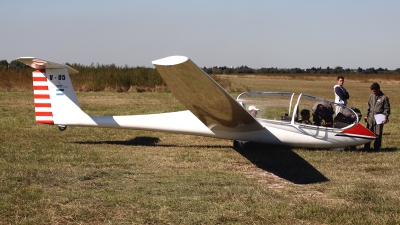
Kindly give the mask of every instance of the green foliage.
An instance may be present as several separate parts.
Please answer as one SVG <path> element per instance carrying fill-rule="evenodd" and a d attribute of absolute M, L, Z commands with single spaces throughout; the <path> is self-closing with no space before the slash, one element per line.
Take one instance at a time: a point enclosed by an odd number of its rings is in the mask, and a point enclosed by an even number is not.
<path fill-rule="evenodd" d="M 153 91 L 158 87 L 165 87 L 165 84 L 156 69 L 143 67 L 130 67 L 126 66 L 122 67 L 118 67 L 113 64 L 109 65 L 96 65 L 86 66 L 79 64 L 66 64 L 78 70 L 78 74 L 71 75 L 71 79 L 76 90 L 83 91 L 100 91 L 111 90 L 119 92 L 126 92 L 133 88 L 139 87 L 144 90 L 149 91 Z M 32 87 L 32 81 L 31 74 L 33 69 L 18 61 L 12 61 L 8 66 L 7 61 L 0 61 L 0 89 L 6 90 L 15 89 L 30 90 Z"/>
<path fill-rule="evenodd" d="M 18 70 L 29 69 L 30 67 L 26 65 L 25 64 L 20 62 L 16 60 L 13 60 L 9 65 L 9 69 L 14 69 Z"/>
<path fill-rule="evenodd" d="M 400 73 L 400 68 L 395 70 L 391 70 L 380 68 L 376 69 L 372 67 L 365 70 L 361 68 L 356 69 L 344 68 L 340 66 L 333 68 L 328 67 L 326 68 L 320 68 L 322 67 L 316 68 L 314 67 L 305 69 L 297 68 L 279 68 L 273 67 L 267 68 L 263 67 L 259 69 L 250 68 L 246 66 L 242 66 L 234 68 L 229 68 L 225 66 L 220 67 L 215 67 L 209 68 L 203 67 L 203 71 L 209 74 L 396 74 Z"/>
<path fill-rule="evenodd" d="M 153 90 L 159 86 L 166 86 L 156 69 L 143 67 L 129 67 L 125 65 L 124 67 L 118 67 L 114 64 L 108 65 L 98 65 L 84 66 L 80 64 L 67 64 L 70 66 L 78 70 L 79 74 L 71 76 L 71 78 L 75 85 L 75 89 L 83 91 L 95 91 L 114 90 L 118 92 L 126 92 L 133 88 L 139 88 Z"/>
<path fill-rule="evenodd" d="M 3 70 L 6 69 L 4 70 L 8 69 L 8 65 L 9 65 L 7 61 L 5 60 L 1 60 L 0 63 L 0 70 Z"/>
<path fill-rule="evenodd" d="M 126 65 L 123 67 L 119 67 L 114 64 L 106 65 L 99 65 L 101 64 L 87 66 L 75 63 L 73 64 L 65 63 L 80 72 L 77 74 L 71 75 L 71 79 L 76 91 L 107 91 L 126 92 L 131 91 L 135 92 L 160 91 L 165 91 L 167 88 L 165 83 L 156 69 L 144 67 L 130 67 Z M 8 67 L 6 66 L 7 62 L 6 60 L 0 61 L 0 90 L 32 90 L 32 81 L 31 74 L 33 69 L 18 61 L 12 61 Z M 217 81 L 223 87 L 229 91 L 231 88 L 229 79 L 220 77 Z M 221 69 L 219 73 L 223 73 Z"/>
<path fill-rule="evenodd" d="M 117 66 L 113 64 L 106 65 L 94 64 L 87 66 L 75 63 L 65 63 L 80 72 L 71 76 L 74 87 L 77 91 L 107 91 L 126 92 L 130 91 L 137 92 L 143 92 L 166 91 L 167 87 L 157 70 L 153 68 L 139 67 L 130 67 L 126 65 L 122 67 Z M 268 74 L 271 76 L 281 75 L 286 76 L 290 79 L 304 79 L 301 77 L 310 77 L 307 75 L 314 74 L 328 76 L 337 76 L 337 74 L 347 74 L 351 75 L 353 79 L 358 79 L 362 80 L 375 79 L 375 77 L 368 77 L 369 75 L 374 76 L 378 74 L 380 79 L 390 79 L 399 80 L 400 68 L 393 71 L 381 68 L 354 69 L 345 69 L 340 66 L 333 68 L 328 67 L 324 69 L 320 67 L 318 68 L 313 67 L 309 69 L 294 68 L 290 69 L 272 67 L 268 68 L 254 69 L 244 65 L 235 68 L 223 66 L 223 67 L 202 68 L 205 73 L 212 75 L 243 75 L 247 74 L 262 75 Z M 5 60 L 0 60 L 0 90 L 32 90 L 32 81 L 31 76 L 32 68 L 18 61 L 14 60 L 10 64 Z M 245 85 L 233 87 L 233 83 L 228 78 L 223 76 L 218 78 L 212 76 L 222 87 L 229 91 L 245 91 L 249 89 Z"/>

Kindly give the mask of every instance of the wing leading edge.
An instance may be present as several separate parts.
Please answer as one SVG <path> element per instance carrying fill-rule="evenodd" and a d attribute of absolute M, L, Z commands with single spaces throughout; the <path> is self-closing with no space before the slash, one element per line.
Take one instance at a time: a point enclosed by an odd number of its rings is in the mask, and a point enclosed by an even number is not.
<path fill-rule="evenodd" d="M 168 87 L 178 101 L 179 101 L 186 107 L 202 122 L 211 130 L 216 130 L 232 132 L 244 132 L 261 130 L 264 127 L 253 117 L 225 90 L 207 74 L 196 65 L 188 58 L 183 56 L 171 56 L 162 59 L 156 60 L 152 62 L 165 81 Z"/>

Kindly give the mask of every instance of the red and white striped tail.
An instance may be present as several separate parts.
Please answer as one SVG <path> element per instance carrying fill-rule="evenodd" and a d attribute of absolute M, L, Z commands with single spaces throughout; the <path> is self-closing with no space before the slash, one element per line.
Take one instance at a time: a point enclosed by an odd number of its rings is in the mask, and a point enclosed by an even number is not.
<path fill-rule="evenodd" d="M 79 73 L 78 71 L 66 65 L 48 61 L 32 57 L 22 57 L 17 59 L 19 61 L 35 69 L 32 74 L 33 80 L 34 101 L 36 122 L 40 124 L 74 125 L 78 125 L 87 121 L 91 121 L 90 116 L 83 112 L 80 108 L 69 74 Z"/>
<path fill-rule="evenodd" d="M 46 73 L 45 70 L 37 70 L 32 73 L 33 77 L 34 102 L 36 122 L 40 124 L 54 124 L 53 115 L 51 104 L 50 94 L 49 87 L 45 73 Z"/>
<path fill-rule="evenodd" d="M 91 125 L 96 124 L 90 116 L 83 112 L 79 105 L 69 74 L 74 74 L 79 72 L 70 66 L 69 66 L 33 57 L 20 57 L 17 60 L 35 69 L 32 73 L 36 123 L 44 124 L 52 124 L 65 126 L 74 125 Z"/>

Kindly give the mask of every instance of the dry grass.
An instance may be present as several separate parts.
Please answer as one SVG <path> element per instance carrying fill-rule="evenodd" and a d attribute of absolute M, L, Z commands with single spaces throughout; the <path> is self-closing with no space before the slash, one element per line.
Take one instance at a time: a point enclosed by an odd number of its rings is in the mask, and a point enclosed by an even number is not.
<path fill-rule="evenodd" d="M 184 135 L 128 130 L 69 127 L 65 132 L 59 132 L 55 126 L 37 125 L 34 121 L 33 97 L 31 92 L 19 91 L 0 92 L 0 192 L 0 224 L 7 224 L 396 224 L 400 223 L 400 164 L 399 137 L 398 130 L 399 100 L 397 96 L 399 85 L 395 83 L 381 84 L 383 90 L 390 98 L 392 106 L 391 122 L 384 128 L 383 152 L 376 152 L 293 149 L 273 146 L 256 145 L 246 151 L 233 149 L 231 141 Z M 78 98 L 83 109 L 93 115 L 131 114 L 173 111 L 183 109 L 170 93 L 94 93 L 80 92 Z M 266 79 L 247 77 L 232 78 L 233 85 L 244 85 L 252 90 L 304 92 L 332 100 L 335 80 L 325 81 Z M 347 78 L 345 85 L 350 93 L 350 104 L 359 108 L 364 112 L 371 82 L 354 82 Z"/>

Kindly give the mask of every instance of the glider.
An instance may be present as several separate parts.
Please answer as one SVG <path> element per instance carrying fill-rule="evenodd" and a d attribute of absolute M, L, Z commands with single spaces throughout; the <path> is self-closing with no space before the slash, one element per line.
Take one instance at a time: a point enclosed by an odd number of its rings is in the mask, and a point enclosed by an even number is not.
<path fill-rule="evenodd" d="M 17 60 L 36 69 L 32 72 L 36 123 L 58 125 L 59 130 L 65 130 L 67 126 L 78 126 L 131 129 L 170 132 L 234 140 L 234 147 L 243 146 L 249 142 L 261 143 L 294 147 L 319 148 L 339 148 L 355 146 L 367 143 L 375 139 L 375 135 L 359 123 L 360 116 L 351 108 L 306 94 L 299 94 L 296 101 L 292 92 L 246 92 L 241 94 L 235 99 L 231 95 L 187 57 L 183 56 L 170 56 L 152 62 L 177 100 L 183 104 L 188 110 L 156 114 L 109 116 L 91 116 L 87 114 L 80 108 L 69 74 L 79 73 L 69 66 L 32 57 L 22 57 Z M 301 119 L 301 113 L 310 111 L 310 123 L 304 123 Z M 324 121 L 317 120 L 327 113 L 329 118 Z M 257 110 L 257 115 L 251 114 L 248 109 Z M 339 106 L 341 110 L 334 112 L 334 106 Z"/>

